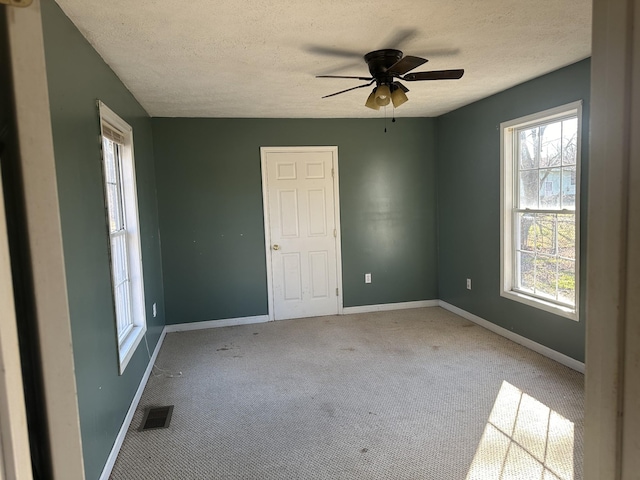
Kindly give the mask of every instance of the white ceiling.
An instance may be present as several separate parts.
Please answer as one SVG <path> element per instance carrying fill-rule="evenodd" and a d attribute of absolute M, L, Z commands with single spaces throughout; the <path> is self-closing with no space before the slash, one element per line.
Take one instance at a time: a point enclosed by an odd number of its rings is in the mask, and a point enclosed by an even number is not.
<path fill-rule="evenodd" d="M 406 54 L 426 57 L 430 61 L 414 71 L 465 68 L 462 80 L 407 82 L 409 101 L 396 111 L 398 117 L 436 116 L 590 56 L 591 48 L 591 0 L 189 0 L 56 0 L 60 6 L 152 117 L 230 117 L 311 118 L 379 117 L 384 114 L 364 107 L 369 87 L 325 99 L 321 96 L 364 83 L 356 80 L 313 78 L 317 74 L 370 75 L 363 59 L 327 55 L 322 49 L 341 49 L 363 54 L 381 48 L 398 48 Z"/>

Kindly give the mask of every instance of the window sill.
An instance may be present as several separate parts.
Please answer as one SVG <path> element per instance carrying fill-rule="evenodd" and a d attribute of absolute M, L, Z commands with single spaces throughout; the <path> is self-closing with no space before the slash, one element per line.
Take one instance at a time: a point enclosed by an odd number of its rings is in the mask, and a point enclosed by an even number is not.
<path fill-rule="evenodd" d="M 575 308 L 561 306 L 550 302 L 518 292 L 512 291 L 505 291 L 501 291 L 501 296 L 527 305 L 566 318 L 576 321 L 579 321 L 578 312 Z"/>
<path fill-rule="evenodd" d="M 133 356 L 146 331 L 146 327 L 139 326 L 135 326 L 129 333 L 126 338 L 119 347 L 119 373 L 121 376 L 124 372 L 126 367 Z"/>

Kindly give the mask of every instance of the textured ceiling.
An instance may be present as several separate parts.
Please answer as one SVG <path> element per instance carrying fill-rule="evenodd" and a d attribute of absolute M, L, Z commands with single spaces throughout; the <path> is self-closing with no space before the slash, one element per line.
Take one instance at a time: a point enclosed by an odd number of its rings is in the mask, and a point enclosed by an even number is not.
<path fill-rule="evenodd" d="M 369 87 L 325 99 L 321 96 L 364 83 L 356 80 L 313 78 L 317 74 L 369 75 L 362 57 L 329 55 L 332 48 L 363 54 L 381 48 L 398 48 L 406 54 L 426 57 L 430 61 L 415 71 L 465 68 L 462 80 L 407 82 L 409 101 L 396 110 L 396 117 L 436 116 L 590 56 L 591 46 L 591 0 L 376 0 L 135 0 L 56 0 L 60 6 L 152 117 L 227 117 L 308 118 L 379 117 L 385 114 L 364 107 Z"/>

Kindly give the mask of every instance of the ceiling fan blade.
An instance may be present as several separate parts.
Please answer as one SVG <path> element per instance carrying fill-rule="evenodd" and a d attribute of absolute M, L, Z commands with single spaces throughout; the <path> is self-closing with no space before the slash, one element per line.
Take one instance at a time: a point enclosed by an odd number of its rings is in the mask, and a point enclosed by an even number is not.
<path fill-rule="evenodd" d="M 326 98 L 334 96 L 353 90 L 367 87 L 373 84 L 374 80 L 371 81 L 371 82 L 367 84 L 361 85 L 347 89 L 328 95 L 322 97 L 322 98 Z"/>
<path fill-rule="evenodd" d="M 418 32 L 416 29 L 406 28 L 408 29 L 400 29 L 389 37 L 383 44 L 381 48 L 386 48 L 401 49 L 403 44 L 416 36 Z"/>
<path fill-rule="evenodd" d="M 366 81 L 373 80 L 373 77 L 366 77 L 350 76 L 346 76 L 326 75 L 317 75 L 316 78 L 335 78 L 350 79 L 354 79 Z"/>
<path fill-rule="evenodd" d="M 410 56 L 405 56 L 390 67 L 388 68 L 386 73 L 397 76 L 399 75 L 403 75 L 417 67 L 427 62 L 428 60 L 420 57 Z"/>
<path fill-rule="evenodd" d="M 350 58 L 357 58 L 362 59 L 363 55 L 362 53 L 345 49 L 336 48 L 320 46 L 316 45 L 310 45 L 305 47 L 306 51 L 317 54 L 331 56 Z"/>
<path fill-rule="evenodd" d="M 457 79 L 461 78 L 464 73 L 464 69 L 455 69 L 453 70 L 447 70 L 435 71 L 423 72 L 409 73 L 402 77 L 402 80 L 409 81 L 434 80 Z"/>
<path fill-rule="evenodd" d="M 401 83 L 397 81 L 396 81 L 392 84 L 397 86 L 406 93 L 410 90 Z"/>

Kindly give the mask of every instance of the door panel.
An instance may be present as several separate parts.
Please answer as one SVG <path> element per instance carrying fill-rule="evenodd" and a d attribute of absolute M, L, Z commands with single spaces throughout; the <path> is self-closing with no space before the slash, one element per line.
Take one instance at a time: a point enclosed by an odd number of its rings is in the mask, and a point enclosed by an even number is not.
<path fill-rule="evenodd" d="M 280 220 L 281 232 L 281 236 L 288 238 L 299 238 L 299 225 L 298 221 L 299 217 L 298 212 L 298 205 L 297 201 L 298 193 L 296 189 L 292 190 L 280 190 L 278 202 Z"/>
<path fill-rule="evenodd" d="M 326 222 L 325 189 L 316 189 L 307 191 L 308 199 L 308 209 L 309 231 L 309 236 L 319 236 L 323 237 L 327 235 Z"/>
<path fill-rule="evenodd" d="M 270 241 L 269 257 L 270 255 L 273 315 L 275 319 L 281 319 L 338 314 L 338 283 L 336 221 L 333 178 L 334 160 L 334 150 L 281 149 L 263 152 L 266 172 L 265 197 L 267 204 L 267 228 Z"/>
<path fill-rule="evenodd" d="M 301 270 L 300 265 L 300 257 L 299 253 L 282 254 L 283 275 L 282 279 L 284 293 L 283 300 L 286 301 L 300 301 L 302 297 Z"/>
<path fill-rule="evenodd" d="M 311 298 L 327 298 L 329 295 L 329 282 L 328 277 L 329 273 L 328 268 L 328 252 L 324 251 L 325 252 L 310 252 L 309 255 L 310 270 L 311 286 Z"/>

